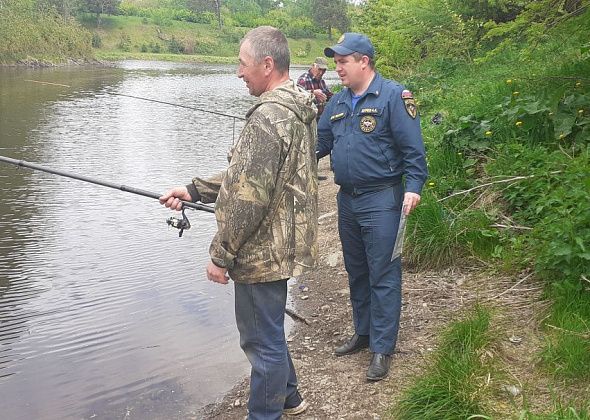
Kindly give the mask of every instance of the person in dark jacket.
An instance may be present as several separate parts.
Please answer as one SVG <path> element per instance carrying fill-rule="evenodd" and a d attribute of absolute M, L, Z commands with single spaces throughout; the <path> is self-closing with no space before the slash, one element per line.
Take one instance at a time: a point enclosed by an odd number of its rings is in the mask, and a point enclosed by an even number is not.
<path fill-rule="evenodd" d="M 355 333 L 349 340 L 334 350 L 337 356 L 352 354 L 368 347 L 373 354 L 367 373 L 367 380 L 378 381 L 387 376 L 397 339 L 401 309 L 401 258 L 391 259 L 402 210 L 408 216 L 418 204 L 422 188 L 427 178 L 427 168 L 418 112 L 413 94 L 397 82 L 383 78 L 374 68 L 374 48 L 367 36 L 356 33 L 345 33 L 335 45 L 324 50 L 325 55 L 333 58 L 344 89 L 332 97 L 319 121 L 317 158 L 331 154 L 335 181 L 340 187 L 337 197 L 339 219 L 338 224 L 345 265 L 348 275 Z"/>

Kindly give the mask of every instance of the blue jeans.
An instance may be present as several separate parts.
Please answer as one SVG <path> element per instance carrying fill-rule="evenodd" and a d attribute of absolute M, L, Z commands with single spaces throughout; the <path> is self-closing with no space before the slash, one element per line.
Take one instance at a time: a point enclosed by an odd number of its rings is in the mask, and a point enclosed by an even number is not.
<path fill-rule="evenodd" d="M 287 292 L 287 278 L 273 282 L 250 284 L 235 283 L 235 312 L 237 325 L 240 335 L 240 345 L 247 357 L 251 365 L 250 388 L 250 395 L 248 406 L 250 420 L 271 420 L 280 419 L 285 403 L 297 398 L 297 380 L 295 370 L 287 346 L 284 329 L 284 321 Z"/>
<path fill-rule="evenodd" d="M 350 295 L 353 312 L 353 318 L 356 334 L 370 336 L 370 348 L 372 352 L 391 355 L 394 351 L 398 334 L 401 309 L 401 263 L 400 258 L 390 261 L 397 233 L 403 200 L 403 186 L 399 184 L 382 190 L 368 192 L 358 195 L 349 194 L 342 191 L 338 192 L 339 229 L 345 265 L 349 278 Z"/>

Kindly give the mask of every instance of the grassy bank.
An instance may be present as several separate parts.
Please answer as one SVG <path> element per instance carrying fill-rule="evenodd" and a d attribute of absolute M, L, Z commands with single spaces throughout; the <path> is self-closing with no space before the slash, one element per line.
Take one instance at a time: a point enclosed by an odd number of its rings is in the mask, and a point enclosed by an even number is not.
<path fill-rule="evenodd" d="M 93 34 L 96 56 L 100 59 L 114 60 L 125 58 L 187 62 L 235 62 L 239 48 L 239 41 L 250 28 L 232 27 L 225 27 L 218 29 L 215 25 L 177 21 L 169 21 L 164 26 L 155 23 L 150 19 L 133 16 L 109 16 L 102 19 L 101 26 L 97 27 L 96 18 L 92 15 L 86 15 L 82 17 L 83 26 Z M 330 43 L 325 36 L 311 39 L 288 39 L 292 55 L 292 62 L 296 64 L 309 64 L 317 55 L 323 55 L 323 49 Z"/>

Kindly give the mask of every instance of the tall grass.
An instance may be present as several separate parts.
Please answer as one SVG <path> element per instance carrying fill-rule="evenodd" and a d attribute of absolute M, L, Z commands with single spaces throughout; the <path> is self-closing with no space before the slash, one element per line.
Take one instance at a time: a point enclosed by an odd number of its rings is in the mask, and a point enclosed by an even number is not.
<path fill-rule="evenodd" d="M 590 293 L 589 288 L 578 282 L 554 283 L 552 293 L 554 301 L 551 313 L 545 324 L 548 330 L 547 343 L 541 355 L 545 366 L 554 375 L 571 379 L 584 380 L 590 380 Z"/>
<path fill-rule="evenodd" d="M 493 335 L 490 329 L 491 313 L 486 309 L 478 305 L 461 321 L 454 323 L 443 333 L 440 345 L 433 356 L 425 374 L 417 379 L 414 385 L 404 392 L 400 401 L 391 412 L 394 418 L 402 420 L 429 420 L 460 419 L 487 417 L 483 416 L 485 409 L 482 402 L 486 391 L 486 379 L 493 365 L 492 360 L 486 356 L 486 350 L 493 341 Z"/>

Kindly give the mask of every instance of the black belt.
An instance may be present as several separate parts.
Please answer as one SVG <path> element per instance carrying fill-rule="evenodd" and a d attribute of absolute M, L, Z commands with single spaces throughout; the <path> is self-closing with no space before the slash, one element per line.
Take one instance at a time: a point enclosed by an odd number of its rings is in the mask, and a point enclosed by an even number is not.
<path fill-rule="evenodd" d="M 340 191 L 349 195 L 353 197 L 356 197 L 362 194 L 369 192 L 374 192 L 379 191 L 390 188 L 398 184 L 397 182 L 393 184 L 389 184 L 373 186 L 365 187 L 355 187 L 341 186 Z"/>

